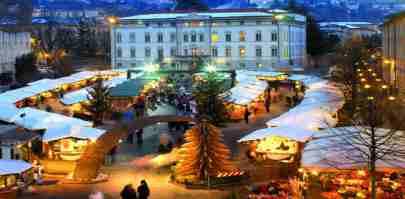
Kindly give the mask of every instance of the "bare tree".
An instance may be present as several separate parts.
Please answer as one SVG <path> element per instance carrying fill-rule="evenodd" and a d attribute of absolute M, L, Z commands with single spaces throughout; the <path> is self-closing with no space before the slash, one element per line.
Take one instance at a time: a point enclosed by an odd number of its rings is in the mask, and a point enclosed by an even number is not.
<path fill-rule="evenodd" d="M 350 167 L 367 166 L 369 172 L 371 190 L 370 194 L 372 199 L 376 199 L 376 166 L 383 165 L 398 166 L 405 162 L 405 139 L 403 131 L 404 127 L 404 122 L 401 113 L 404 107 L 395 97 L 389 95 L 388 86 L 384 84 L 375 70 L 370 66 L 360 68 L 354 73 L 357 83 L 354 89 L 358 92 L 357 101 L 354 105 L 355 111 L 349 122 L 350 127 L 330 129 L 332 136 L 327 138 L 332 140 L 332 145 L 327 151 L 334 153 L 333 161 L 329 161 L 332 166 L 336 164 Z"/>

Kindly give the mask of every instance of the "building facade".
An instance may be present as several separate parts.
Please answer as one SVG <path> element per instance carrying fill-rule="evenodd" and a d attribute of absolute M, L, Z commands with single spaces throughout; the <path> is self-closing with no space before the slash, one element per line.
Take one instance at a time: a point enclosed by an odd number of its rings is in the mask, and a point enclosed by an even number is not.
<path fill-rule="evenodd" d="M 354 37 L 369 37 L 375 35 L 380 35 L 381 33 L 380 28 L 379 30 L 378 24 L 376 24 L 368 22 L 321 22 L 323 23 L 319 23 L 320 29 L 322 31 L 330 35 L 336 35 L 342 41 L 353 38 Z"/>
<path fill-rule="evenodd" d="M 13 80 L 15 69 L 15 64 L 16 58 L 20 56 L 31 52 L 30 39 L 30 32 L 6 32 L 0 30 L 0 85 L 3 85 L 11 83 L 6 80 L 10 75 Z"/>
<path fill-rule="evenodd" d="M 144 14 L 131 17 L 121 18 L 118 24 L 112 26 L 111 37 L 112 68 L 141 68 L 148 64 L 159 62 L 169 67 L 182 68 L 187 67 L 187 60 L 197 57 L 207 57 L 214 65 L 228 69 L 243 69 L 247 68 L 284 70 L 301 69 L 306 60 L 306 20 L 305 16 L 284 12 L 274 12 L 266 10 L 224 11 L 217 10 L 208 12 L 190 13 L 176 13 Z"/>
<path fill-rule="evenodd" d="M 386 19 L 383 25 L 383 67 L 384 79 L 392 84 L 396 88 L 398 88 L 400 93 L 405 93 L 405 30 L 405 12 L 402 12 L 391 16 Z"/>

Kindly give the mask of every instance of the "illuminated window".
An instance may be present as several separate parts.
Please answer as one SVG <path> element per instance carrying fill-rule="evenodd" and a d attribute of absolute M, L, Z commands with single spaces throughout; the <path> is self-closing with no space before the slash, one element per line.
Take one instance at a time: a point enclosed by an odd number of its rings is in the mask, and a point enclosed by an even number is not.
<path fill-rule="evenodd" d="M 239 47 L 239 56 L 241 57 L 245 57 L 246 55 L 246 51 L 245 47 Z"/>
<path fill-rule="evenodd" d="M 192 48 L 192 53 L 191 51 L 192 55 L 193 56 L 197 56 L 198 54 L 198 49 L 196 48 Z"/>
<path fill-rule="evenodd" d="M 214 33 L 213 32 L 211 36 L 211 40 L 213 43 L 217 43 L 219 40 L 219 35 L 215 32 Z"/>
<path fill-rule="evenodd" d="M 171 42 L 175 42 L 176 40 L 176 34 L 175 33 L 171 33 L 170 36 L 170 40 Z"/>
<path fill-rule="evenodd" d="M 239 33 L 239 38 L 240 42 L 242 42 L 246 41 L 246 33 L 242 31 Z"/>

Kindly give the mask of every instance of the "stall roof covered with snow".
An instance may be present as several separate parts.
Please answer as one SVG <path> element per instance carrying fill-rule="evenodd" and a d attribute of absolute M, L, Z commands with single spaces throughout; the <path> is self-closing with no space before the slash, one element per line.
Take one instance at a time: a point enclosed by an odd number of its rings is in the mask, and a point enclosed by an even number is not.
<path fill-rule="evenodd" d="M 32 168 L 32 166 L 31 164 L 21 160 L 14 160 L 0 159 L 0 175 L 8 175 L 19 174 L 26 171 L 31 168 Z"/>
<path fill-rule="evenodd" d="M 260 129 L 253 132 L 245 136 L 239 140 L 237 141 L 240 142 L 247 142 L 251 141 L 262 140 L 268 137 L 274 136 L 278 136 L 287 138 L 291 140 L 302 142 L 304 142 L 308 140 L 313 136 L 314 136 L 315 132 L 307 129 L 303 129 L 292 126 L 282 126 L 284 127 L 279 127 Z"/>
<path fill-rule="evenodd" d="M 43 141 L 48 142 L 62 139 L 67 138 L 88 139 L 93 141 L 98 139 L 101 135 L 105 133 L 107 131 L 103 130 L 89 127 L 80 126 L 66 125 L 61 125 L 59 126 L 54 126 L 47 129 L 44 133 L 43 137 Z"/>

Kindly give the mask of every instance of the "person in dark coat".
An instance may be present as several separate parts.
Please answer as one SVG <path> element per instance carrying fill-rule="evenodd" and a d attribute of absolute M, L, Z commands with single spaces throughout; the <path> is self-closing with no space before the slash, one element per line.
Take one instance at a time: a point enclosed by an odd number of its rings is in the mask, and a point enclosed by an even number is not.
<path fill-rule="evenodd" d="M 137 199 L 136 192 L 132 185 L 133 184 L 127 184 L 123 189 L 120 194 L 120 195 L 122 199 Z"/>
<path fill-rule="evenodd" d="M 247 105 L 245 106 L 244 115 L 244 119 L 247 125 L 249 122 L 249 117 L 251 113 L 250 113 Z"/>
<path fill-rule="evenodd" d="M 139 199 L 147 199 L 149 197 L 150 193 L 149 187 L 148 186 L 145 180 L 142 180 L 140 185 L 139 185 L 137 189 L 138 193 Z"/>

